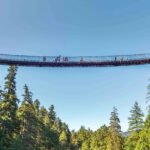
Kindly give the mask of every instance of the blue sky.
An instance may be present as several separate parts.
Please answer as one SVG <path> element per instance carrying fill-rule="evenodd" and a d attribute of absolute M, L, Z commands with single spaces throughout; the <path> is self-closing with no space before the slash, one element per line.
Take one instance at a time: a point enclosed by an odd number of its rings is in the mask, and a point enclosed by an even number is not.
<path fill-rule="evenodd" d="M 78 0 L 74 1 L 68 0 L 46 0 L 42 1 L 32 0 L 2 0 L 0 3 L 0 53 L 15 54 L 40 55 L 65 55 L 69 56 L 94 55 L 130 54 L 139 53 L 146 53 L 150 52 L 150 47 L 149 43 L 150 35 L 150 8 L 149 10 L 150 0 L 128 0 L 124 1 L 116 0 L 103 0 Z M 22 87 L 26 82 L 34 94 L 34 98 L 40 98 L 41 104 L 47 107 L 52 104 L 55 105 L 58 116 L 64 121 L 68 123 L 71 129 L 78 129 L 80 125 L 84 125 L 93 129 L 97 129 L 100 125 L 104 123 L 108 124 L 111 110 L 113 106 L 117 106 L 123 131 L 127 129 L 127 118 L 129 115 L 129 111 L 135 100 L 138 100 L 144 111 L 146 106 L 145 102 L 146 92 L 146 88 L 150 74 L 149 65 L 139 66 L 111 68 L 31 68 L 19 67 L 17 78 L 18 84 L 18 96 L 21 97 L 22 93 Z M 6 74 L 7 67 L 1 66 L 0 69 L 1 75 L 0 82 L 3 86 L 3 79 Z"/>

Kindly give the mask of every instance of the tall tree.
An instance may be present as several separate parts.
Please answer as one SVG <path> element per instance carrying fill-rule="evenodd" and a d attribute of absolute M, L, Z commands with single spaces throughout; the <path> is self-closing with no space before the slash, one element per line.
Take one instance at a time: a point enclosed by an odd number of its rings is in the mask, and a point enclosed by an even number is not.
<path fill-rule="evenodd" d="M 23 145 L 22 146 L 28 149 L 35 149 L 36 144 L 35 140 L 36 142 L 36 135 L 37 119 L 36 114 L 32 99 L 32 94 L 29 90 L 28 86 L 26 85 L 25 84 L 24 89 L 23 100 L 21 105 L 19 109 L 18 108 L 17 116 L 20 122 L 20 133 Z"/>
<path fill-rule="evenodd" d="M 16 94 L 16 77 L 17 67 L 15 66 L 9 66 L 8 71 L 8 73 L 5 79 L 4 92 L 3 90 L 1 99 L 2 97 L 0 104 L 0 113 L 1 127 L 3 138 L 2 142 L 7 149 L 13 139 L 13 135 L 16 130 L 17 122 L 16 116 L 16 112 L 18 107 L 18 100 Z"/>
<path fill-rule="evenodd" d="M 79 144 L 78 135 L 76 131 L 75 133 L 74 129 L 71 133 L 71 150 L 78 150 L 80 146 Z"/>
<path fill-rule="evenodd" d="M 39 113 L 40 129 L 41 133 L 40 131 L 40 145 L 42 145 L 43 149 L 58 149 L 60 148 L 59 141 L 59 135 L 56 128 L 56 130 L 53 130 L 51 124 L 51 123 L 49 115 L 49 112 L 42 106 L 40 109 Z"/>
<path fill-rule="evenodd" d="M 37 99 L 36 99 L 33 104 L 36 112 L 37 114 L 38 115 L 39 115 L 40 107 L 40 101 Z"/>
<path fill-rule="evenodd" d="M 93 150 L 106 150 L 107 146 L 107 141 L 108 131 L 108 127 L 105 125 L 104 125 L 101 127 L 96 131 L 92 134 L 90 141 L 90 149 Z"/>
<path fill-rule="evenodd" d="M 52 126 L 54 124 L 56 117 L 56 113 L 54 109 L 54 105 L 51 105 L 49 108 L 49 116 L 51 124 Z"/>
<path fill-rule="evenodd" d="M 146 120 L 144 126 L 139 135 L 139 139 L 136 145 L 136 149 L 134 150 L 149 150 L 150 148 L 150 115 L 148 115 Z"/>
<path fill-rule="evenodd" d="M 118 111 L 116 107 L 113 107 L 113 111 L 111 112 L 110 123 L 110 129 L 118 132 L 121 132 L 120 120 L 118 116 Z"/>
<path fill-rule="evenodd" d="M 150 83 L 149 83 L 147 87 L 147 98 L 146 96 L 147 101 L 145 102 L 149 103 L 150 102 Z M 148 114 L 150 114 L 150 104 L 148 104 L 147 108 L 148 110 Z M 150 81 L 150 79 L 148 80 Z"/>
<path fill-rule="evenodd" d="M 62 150 L 66 150 L 68 146 L 67 135 L 65 131 L 62 131 L 59 137 L 60 145 L 61 143 L 61 148 Z"/>
<path fill-rule="evenodd" d="M 71 135 L 70 137 L 70 132 L 67 124 L 63 123 L 62 122 L 60 137 L 59 135 L 59 140 L 62 147 L 63 148 L 66 150 L 66 149 L 70 147 L 70 139 Z"/>
<path fill-rule="evenodd" d="M 60 118 L 57 117 L 55 120 L 54 125 L 53 124 L 52 129 L 58 132 L 58 134 L 60 134 L 62 130 L 62 120 L 61 122 Z"/>
<path fill-rule="evenodd" d="M 32 91 L 31 93 L 27 85 L 25 83 L 24 88 L 23 100 L 23 104 L 26 104 L 24 103 L 29 104 L 33 104 L 32 95 Z"/>
<path fill-rule="evenodd" d="M 135 150 L 137 143 L 139 139 L 139 135 L 140 135 L 138 131 L 132 131 L 127 138 L 125 142 L 125 150 Z"/>
<path fill-rule="evenodd" d="M 118 116 L 117 108 L 115 107 L 114 106 L 112 113 L 111 111 L 110 124 L 108 133 L 107 144 L 107 149 L 110 150 L 123 150 L 123 145 L 124 147 L 123 143 L 123 139 L 121 135 L 121 131 L 120 120 Z"/>
<path fill-rule="evenodd" d="M 129 135 L 125 143 L 125 150 L 131 150 L 136 149 L 137 145 L 137 144 L 140 138 L 140 133 L 141 135 L 140 131 L 142 128 L 144 123 L 143 119 L 143 115 L 144 116 L 140 107 L 138 103 L 139 102 L 135 102 L 133 107 L 132 108 L 131 112 L 130 110 L 131 115 L 132 116 L 128 118 L 129 120 L 129 126 L 128 130 L 130 134 Z M 139 148 L 142 145 L 138 145 Z"/>
<path fill-rule="evenodd" d="M 129 126 L 128 130 L 131 131 L 137 130 L 136 131 L 141 129 L 142 128 L 144 123 L 143 119 L 144 115 L 137 101 L 134 103 L 134 107 L 133 105 L 131 112 L 130 110 L 131 115 L 132 116 L 128 118 L 129 122 Z"/>

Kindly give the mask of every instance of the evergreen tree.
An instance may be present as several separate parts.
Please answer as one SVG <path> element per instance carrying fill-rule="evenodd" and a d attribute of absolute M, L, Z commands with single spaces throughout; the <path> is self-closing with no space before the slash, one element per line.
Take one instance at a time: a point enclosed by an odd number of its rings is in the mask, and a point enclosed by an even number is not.
<path fill-rule="evenodd" d="M 62 130 L 62 120 L 61 122 L 60 118 L 57 117 L 55 120 L 54 125 L 53 124 L 52 129 L 58 132 L 58 134 L 60 134 Z"/>
<path fill-rule="evenodd" d="M 150 150 L 150 129 L 143 129 L 140 133 L 138 142 L 134 144 L 136 144 L 136 146 L 135 150 Z"/>
<path fill-rule="evenodd" d="M 144 128 L 149 129 L 150 129 L 150 115 L 149 113 L 144 123 Z"/>
<path fill-rule="evenodd" d="M 54 110 L 54 105 L 51 105 L 49 108 L 49 116 L 51 124 L 52 126 L 54 124 L 56 117 L 56 112 Z"/>
<path fill-rule="evenodd" d="M 89 138 L 90 138 L 90 134 L 91 134 L 89 130 L 88 130 L 83 126 L 82 125 L 78 132 L 77 134 L 78 134 L 79 147 L 82 147 L 82 143 Z"/>
<path fill-rule="evenodd" d="M 3 124 L 3 120 L 1 116 L 2 114 L 1 106 L 2 104 L 2 92 L 4 91 L 0 90 L 0 147 L 3 147 L 3 140 L 4 140 L 2 128 L 4 128 L 2 126 Z"/>
<path fill-rule="evenodd" d="M 62 123 L 60 137 L 59 138 L 60 144 L 61 142 L 62 148 L 64 148 L 65 149 L 70 147 L 70 143 L 71 139 L 70 140 L 71 137 L 70 132 L 68 127 L 69 126 L 64 123 Z"/>
<path fill-rule="evenodd" d="M 81 150 L 89 150 L 90 148 L 90 139 L 86 139 L 88 140 L 83 141 L 81 148 Z"/>
<path fill-rule="evenodd" d="M 68 145 L 67 136 L 65 131 L 62 131 L 60 135 L 59 139 L 62 149 L 62 150 L 66 150 Z"/>
<path fill-rule="evenodd" d="M 146 120 L 143 126 L 143 114 L 140 107 L 136 101 L 131 111 L 131 117 L 129 117 L 129 131 L 132 131 L 126 139 L 124 148 L 124 139 L 121 134 L 121 130 L 120 121 L 118 115 L 117 109 L 114 107 L 110 117 L 110 127 L 103 126 L 93 133 L 90 129 L 86 129 L 83 125 L 77 132 L 73 131 L 71 133 L 67 124 L 61 121 L 61 119 L 57 117 L 53 105 L 50 106 L 48 110 L 44 107 L 40 107 L 40 103 L 37 99 L 33 102 L 32 98 L 32 94 L 26 84 L 24 87 L 23 101 L 18 109 L 18 101 L 16 94 L 16 75 L 17 67 L 11 65 L 8 70 L 8 74 L 5 79 L 4 90 L 0 90 L 0 150 L 6 150 L 10 149 L 21 150 L 124 150 L 150 150 L 150 114 L 148 115 Z M 148 96 L 147 99 L 150 99 Z"/>
<path fill-rule="evenodd" d="M 149 103 L 150 102 L 150 83 L 149 83 L 147 87 L 147 98 L 146 96 L 147 101 L 145 102 Z M 148 114 L 150 114 L 150 104 L 148 104 L 147 110 L 148 108 Z M 148 80 L 150 81 L 150 79 Z"/>
<path fill-rule="evenodd" d="M 128 129 L 130 133 L 128 138 L 127 139 L 125 143 L 125 149 L 127 150 L 131 150 L 136 149 L 137 145 L 137 143 L 139 143 L 139 140 L 141 135 L 140 130 L 142 129 L 144 121 L 143 120 L 143 116 L 144 116 L 139 105 L 138 106 L 138 102 L 135 102 L 135 103 L 131 111 L 130 110 L 131 114 L 131 117 L 127 118 L 129 119 L 129 129 Z M 139 147 L 141 145 L 138 145 L 138 146 Z"/>
<path fill-rule="evenodd" d="M 90 150 L 106 150 L 107 146 L 107 141 L 108 131 L 108 127 L 107 127 L 104 125 L 101 127 L 91 135 L 90 142 L 91 140 L 90 145 Z"/>
<path fill-rule="evenodd" d="M 118 113 L 116 107 L 114 107 L 112 113 L 111 111 L 110 124 L 108 133 L 107 142 L 107 149 L 110 150 L 123 150 L 123 145 L 124 147 L 123 143 L 123 139 L 121 135 L 121 131 L 120 120 L 118 116 Z"/>
<path fill-rule="evenodd" d="M 23 98 L 24 98 L 22 103 L 25 104 L 33 104 L 32 97 L 32 92 L 30 92 L 28 87 L 25 83 L 24 87 L 24 91 Z"/>
<path fill-rule="evenodd" d="M 59 136 L 57 130 L 53 130 L 51 126 L 51 123 L 48 111 L 42 106 L 40 109 L 39 113 L 40 119 L 39 118 L 40 122 L 40 132 L 41 130 L 40 135 L 41 135 L 40 140 L 41 140 L 40 142 L 43 148 L 46 149 L 59 149 L 60 147 L 59 140 Z"/>
<path fill-rule="evenodd" d="M 74 129 L 71 133 L 71 150 L 78 150 L 79 148 L 79 144 L 78 135 L 76 131 L 75 133 Z"/>
<path fill-rule="evenodd" d="M 2 100 L 3 92 L 4 91 L 0 89 L 0 103 Z M 0 86 L 0 88 L 1 88 L 1 87 Z"/>
<path fill-rule="evenodd" d="M 90 144 L 89 139 L 90 141 L 91 133 L 92 133 L 90 129 L 87 129 L 83 126 L 81 126 L 79 130 L 80 131 L 74 132 L 76 131 L 72 131 L 71 140 L 71 145 L 73 148 L 73 150 L 79 149 L 83 150 L 81 149 L 84 149 L 88 147 L 90 150 Z"/>
<path fill-rule="evenodd" d="M 139 135 L 139 139 L 136 145 L 136 149 L 134 150 L 149 150 L 150 148 L 150 115 L 148 115 L 146 120 L 144 126 Z"/>
<path fill-rule="evenodd" d="M 40 101 L 37 99 L 36 99 L 33 104 L 36 112 L 37 114 L 38 115 L 39 115 L 40 105 Z"/>
<path fill-rule="evenodd" d="M 45 117 L 48 113 L 45 107 L 43 106 L 42 106 L 39 111 L 39 115 L 41 116 L 39 116 L 41 120 Z"/>
<path fill-rule="evenodd" d="M 135 150 L 137 143 L 139 139 L 139 132 L 137 131 L 132 131 L 127 138 L 125 144 L 125 150 Z"/>
<path fill-rule="evenodd" d="M 143 114 L 141 109 L 137 101 L 136 101 L 131 111 L 130 110 L 131 115 L 132 116 L 128 118 L 129 122 L 129 126 L 128 130 L 131 131 L 137 130 L 136 131 L 141 129 L 143 126 L 144 121 L 143 120 L 144 114 Z"/>
<path fill-rule="evenodd" d="M 48 113 L 43 117 L 42 121 L 43 119 L 43 123 L 40 124 L 42 125 L 41 128 L 42 126 L 41 131 L 41 142 L 39 143 L 43 143 L 42 144 L 45 148 L 46 149 L 51 149 L 58 145 L 59 145 L 59 143 L 57 134 L 56 132 L 56 135 L 54 131 L 53 133 L 50 127 L 50 120 L 48 114 Z"/>
<path fill-rule="evenodd" d="M 21 139 L 23 144 L 22 145 L 25 149 L 30 150 L 35 149 L 36 145 L 36 135 L 37 137 L 36 133 L 37 121 L 36 114 L 32 99 L 32 94 L 29 90 L 27 85 L 25 85 L 24 88 L 23 100 L 21 105 L 19 109 L 18 108 L 17 116 L 20 122 L 20 133 Z"/>
<path fill-rule="evenodd" d="M 2 145 L 6 148 L 8 148 L 9 147 L 14 136 L 13 136 L 16 131 L 17 124 L 16 113 L 18 106 L 18 100 L 16 94 L 16 77 L 17 67 L 15 66 L 9 66 L 8 71 L 8 73 L 5 79 L 4 91 L 1 93 L 0 110 L 0 116 L 1 132 L 3 139 L 1 139 Z"/>
<path fill-rule="evenodd" d="M 120 120 L 118 116 L 117 108 L 115 107 L 114 106 L 112 113 L 111 111 L 110 124 L 110 129 L 118 132 L 121 132 Z"/>

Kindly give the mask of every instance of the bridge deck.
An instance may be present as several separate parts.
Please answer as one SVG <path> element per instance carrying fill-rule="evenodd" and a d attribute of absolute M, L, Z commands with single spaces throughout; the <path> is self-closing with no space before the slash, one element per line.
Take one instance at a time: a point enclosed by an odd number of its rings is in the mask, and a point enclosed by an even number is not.
<path fill-rule="evenodd" d="M 47 67 L 75 67 L 73 66 L 81 67 L 96 66 L 100 67 L 111 66 L 124 66 L 133 65 L 150 64 L 150 54 L 143 54 L 127 55 L 123 55 L 105 56 L 88 56 L 70 57 L 52 56 L 34 56 L 16 55 L 0 54 L 0 64 L 5 65 L 13 65 L 24 66 L 28 66 Z"/>

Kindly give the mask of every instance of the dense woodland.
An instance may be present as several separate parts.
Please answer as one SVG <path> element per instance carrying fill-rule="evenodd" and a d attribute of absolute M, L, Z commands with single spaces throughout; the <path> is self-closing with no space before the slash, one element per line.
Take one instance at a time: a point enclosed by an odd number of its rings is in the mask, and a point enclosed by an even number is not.
<path fill-rule="evenodd" d="M 40 105 L 40 101 L 38 99 L 34 100 L 32 98 L 32 93 L 29 89 L 29 87 L 25 84 L 23 88 L 24 92 L 22 95 L 22 99 L 17 99 L 16 88 L 16 82 L 17 66 L 9 66 L 8 71 L 5 80 L 4 88 L 0 90 L 0 150 L 150 150 L 150 108 L 147 102 L 147 113 L 144 121 L 144 115 L 137 101 L 131 108 L 130 115 L 128 119 L 129 125 L 127 134 L 122 134 L 121 129 L 120 122 L 118 112 L 116 107 L 113 108 L 110 117 L 110 122 L 109 126 L 103 125 L 98 130 L 94 131 L 87 129 L 83 126 L 77 131 L 70 131 L 68 125 L 65 123 L 57 116 L 53 105 L 50 105 L 48 109 Z M 150 101 L 150 85 L 148 85 L 147 101 Z"/>

